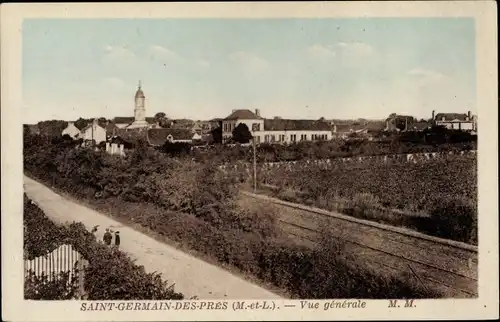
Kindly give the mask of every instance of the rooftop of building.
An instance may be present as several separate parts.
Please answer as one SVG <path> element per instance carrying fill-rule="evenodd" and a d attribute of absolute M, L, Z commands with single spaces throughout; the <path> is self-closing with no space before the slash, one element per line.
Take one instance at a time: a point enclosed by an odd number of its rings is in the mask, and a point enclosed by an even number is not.
<path fill-rule="evenodd" d="M 250 110 L 246 109 L 236 109 L 238 110 L 233 110 L 233 112 L 223 120 L 229 120 L 248 119 L 262 119 L 261 117 L 256 115 L 255 113 Z"/>

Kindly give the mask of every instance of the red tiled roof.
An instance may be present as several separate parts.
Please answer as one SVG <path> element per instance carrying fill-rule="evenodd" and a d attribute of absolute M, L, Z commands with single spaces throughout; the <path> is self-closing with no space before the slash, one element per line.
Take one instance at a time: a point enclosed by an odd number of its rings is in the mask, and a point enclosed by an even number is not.
<path fill-rule="evenodd" d="M 166 143 L 168 139 L 169 135 L 171 135 L 173 140 L 192 140 L 193 134 L 189 129 L 184 129 L 160 128 L 162 129 L 152 129 L 148 130 L 148 135 L 150 144 L 155 145 L 162 145 Z"/>
<path fill-rule="evenodd" d="M 428 122 L 416 122 L 412 124 L 412 127 L 417 130 L 421 131 L 425 129 L 430 127 L 432 125 Z"/>
<path fill-rule="evenodd" d="M 247 109 L 239 109 L 241 110 L 236 110 L 232 112 L 229 116 L 225 118 L 225 120 L 229 120 L 246 119 L 261 119 L 261 117 L 259 117 L 253 112 Z"/>
<path fill-rule="evenodd" d="M 114 123 L 117 124 L 128 124 L 132 123 L 135 119 L 134 117 L 115 117 L 113 120 Z"/>
<path fill-rule="evenodd" d="M 139 140 L 147 141 L 146 135 L 146 131 L 142 129 L 136 129 L 130 130 L 122 129 L 118 129 L 116 130 L 115 131 L 115 136 L 118 137 L 124 141 L 130 143 L 135 143 Z"/>
<path fill-rule="evenodd" d="M 340 124 L 336 126 L 336 133 L 347 133 L 360 131 L 366 129 L 368 129 L 368 126 L 363 124 Z"/>
<path fill-rule="evenodd" d="M 314 120 L 303 120 L 281 119 L 264 119 L 264 130 L 269 131 L 299 130 L 308 130 L 325 131 L 329 131 L 332 129 L 330 125 L 324 121 Z"/>
<path fill-rule="evenodd" d="M 379 122 L 381 121 L 375 122 L 370 122 L 369 120 L 366 126 L 366 127 L 368 131 L 380 131 L 384 130 L 386 126 L 385 122 Z"/>
<path fill-rule="evenodd" d="M 116 124 L 130 124 L 135 121 L 135 118 L 133 117 L 115 117 L 112 121 Z M 156 123 L 156 119 L 153 117 L 146 117 L 146 122 L 150 123 L 148 124 L 152 124 Z"/>

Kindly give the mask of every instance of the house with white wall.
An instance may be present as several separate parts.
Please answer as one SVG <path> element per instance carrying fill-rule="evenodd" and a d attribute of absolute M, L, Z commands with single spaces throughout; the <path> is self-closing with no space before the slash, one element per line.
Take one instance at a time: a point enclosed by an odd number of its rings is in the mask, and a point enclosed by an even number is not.
<path fill-rule="evenodd" d="M 433 123 L 437 126 L 443 126 L 449 129 L 459 130 L 466 131 L 476 131 L 477 126 L 476 119 L 471 113 L 470 110 L 467 114 L 463 113 L 440 113 L 436 114 L 433 110 L 432 115 L 432 119 Z"/>
<path fill-rule="evenodd" d="M 73 139 L 77 139 L 80 137 L 81 133 L 81 132 L 74 124 L 74 122 L 69 121 L 67 127 L 62 131 L 62 135 L 68 135 Z"/>
<path fill-rule="evenodd" d="M 106 142 L 106 129 L 100 126 L 98 123 L 97 119 L 94 119 L 94 121 L 81 130 L 81 134 L 80 139 L 81 137 L 84 141 L 90 141 L 94 140 L 96 144 L 98 144 L 102 142 Z"/>
<path fill-rule="evenodd" d="M 222 132 L 223 142 L 226 142 L 231 139 L 232 135 L 232 131 L 241 123 L 246 125 L 253 136 L 257 135 L 256 133 L 264 130 L 264 119 L 260 116 L 260 112 L 258 109 L 253 112 L 247 109 L 240 109 L 238 110 L 233 110 L 231 114 L 227 117 L 222 120 Z"/>
<path fill-rule="evenodd" d="M 284 144 L 305 141 L 332 140 L 332 133 L 330 125 L 326 122 L 322 120 L 296 120 L 276 118 L 272 119 L 265 119 L 260 116 L 260 111 L 257 109 L 255 113 L 249 110 L 234 110 L 229 116 L 222 120 L 222 133 L 224 142 L 229 141 L 232 136 L 232 132 L 240 123 L 244 123 L 248 128 L 250 132 L 255 139 L 257 144 L 262 143 L 279 143 Z"/>

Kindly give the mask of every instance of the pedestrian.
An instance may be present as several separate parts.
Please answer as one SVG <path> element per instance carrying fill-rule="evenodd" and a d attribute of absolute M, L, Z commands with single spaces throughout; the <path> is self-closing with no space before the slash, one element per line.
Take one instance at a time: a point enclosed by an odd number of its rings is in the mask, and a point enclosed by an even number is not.
<path fill-rule="evenodd" d="M 120 236 L 119 231 L 116 231 L 115 234 L 115 245 L 116 249 L 118 249 L 120 244 Z"/>
<path fill-rule="evenodd" d="M 106 228 L 106 231 L 103 237 L 103 240 L 106 245 L 111 245 L 112 239 L 112 234 L 109 232 L 109 228 Z"/>

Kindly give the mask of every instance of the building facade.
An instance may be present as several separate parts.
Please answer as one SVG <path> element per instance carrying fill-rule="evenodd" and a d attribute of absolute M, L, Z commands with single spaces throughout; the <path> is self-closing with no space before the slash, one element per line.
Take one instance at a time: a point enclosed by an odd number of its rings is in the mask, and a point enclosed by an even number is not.
<path fill-rule="evenodd" d="M 332 140 L 332 132 L 329 124 L 323 121 L 305 120 L 295 120 L 275 118 L 276 119 L 265 119 L 260 116 L 260 112 L 258 109 L 253 112 L 249 110 L 234 110 L 229 116 L 222 120 L 222 128 L 223 142 L 228 142 L 232 137 L 232 131 L 241 123 L 245 124 L 254 138 L 257 144 L 262 143 L 279 143 L 284 144 L 305 141 Z"/>
<path fill-rule="evenodd" d="M 100 126 L 98 123 L 97 119 L 93 119 L 95 120 L 90 124 L 81 130 L 81 137 L 85 143 L 85 141 L 95 141 L 96 145 L 102 142 L 106 142 L 107 136 L 106 129 Z"/>
<path fill-rule="evenodd" d="M 81 132 L 74 124 L 74 122 L 68 122 L 68 126 L 62 131 L 62 135 L 68 135 L 73 139 L 77 139 L 80 137 L 81 133 Z"/>
<path fill-rule="evenodd" d="M 477 131 L 477 126 L 476 117 L 472 115 L 470 111 L 467 114 L 463 113 L 439 113 L 437 114 L 433 111 L 432 119 L 435 126 L 443 126 L 450 130 Z"/>

